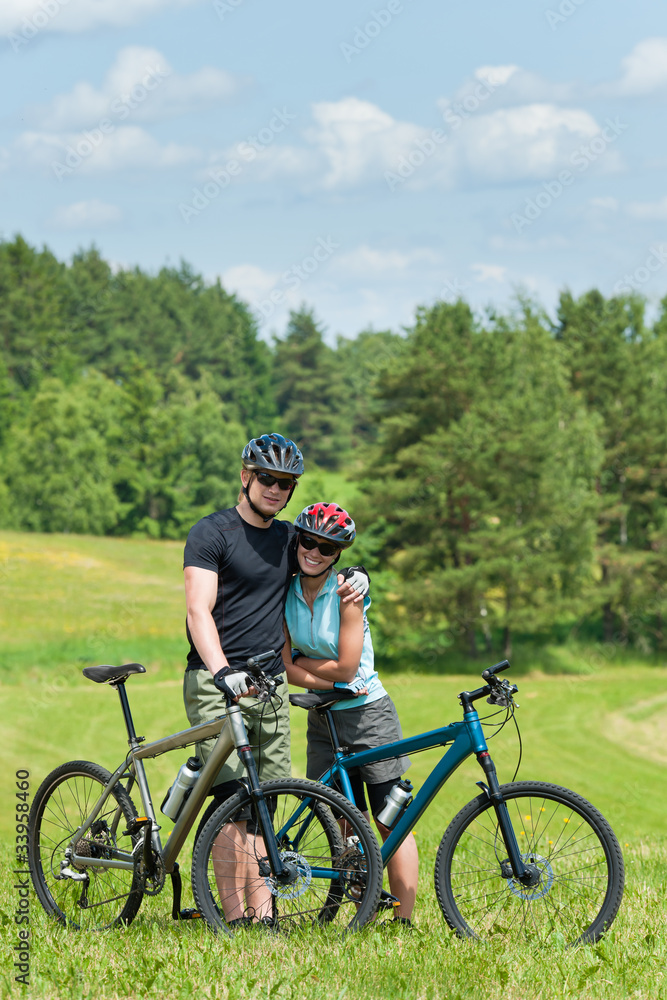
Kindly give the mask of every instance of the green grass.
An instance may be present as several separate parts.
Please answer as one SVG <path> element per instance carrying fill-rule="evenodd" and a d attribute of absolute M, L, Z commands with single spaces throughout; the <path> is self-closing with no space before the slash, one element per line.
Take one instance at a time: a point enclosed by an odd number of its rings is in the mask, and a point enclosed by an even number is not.
<path fill-rule="evenodd" d="M 276 939 L 260 931 L 245 932 L 234 939 L 215 938 L 198 922 L 176 925 L 168 918 L 168 899 L 164 896 L 145 900 L 138 916 L 130 928 L 98 935 L 69 932 L 49 922 L 34 900 L 31 911 L 31 964 L 29 990 L 14 983 L 9 961 L 0 977 L 2 996 L 57 998 L 150 998 L 156 1000 L 203 998 L 280 998 L 299 1000 L 368 998 L 372 1000 L 434 1000 L 468 998 L 525 1000 L 579 997 L 618 1000 L 637 998 L 665 1000 L 667 956 L 664 902 L 665 851 L 637 844 L 626 851 L 630 877 L 621 913 L 603 942 L 570 951 L 557 942 L 544 948 L 476 944 L 457 940 L 446 929 L 426 880 L 428 858 L 420 850 L 425 877 L 419 900 L 418 928 L 412 933 L 371 926 L 343 941 L 321 932 Z M 6 878 L 0 891 L 0 916 L 7 955 L 14 942 L 13 914 L 17 898 Z"/>
<path fill-rule="evenodd" d="M 626 855 L 627 889 L 620 915 L 603 943 L 571 953 L 557 944 L 541 950 L 474 945 L 451 938 L 437 909 L 432 879 L 434 857 L 442 833 L 457 809 L 477 793 L 478 767 L 469 762 L 460 769 L 416 828 L 421 868 L 416 932 L 395 934 L 373 926 L 341 943 L 321 934 L 287 940 L 246 933 L 233 941 L 213 938 L 200 924 L 174 925 L 170 918 L 170 892 L 145 900 L 135 922 L 123 931 L 100 935 L 78 935 L 53 926 L 31 897 L 31 986 L 27 991 L 12 982 L 11 962 L 4 965 L 2 995 L 54 998 L 178 997 L 373 998 L 550 998 L 554 997 L 667 998 L 665 893 L 667 857 L 662 789 L 666 777 L 667 670 L 629 662 L 622 666 L 585 665 L 584 673 L 546 674 L 538 651 L 517 665 L 523 758 L 519 777 L 552 781 L 571 787 L 593 801 L 613 825 Z M 19 767 L 29 769 L 32 795 L 47 772 L 66 759 L 85 758 L 114 768 L 127 749 L 114 690 L 85 681 L 79 670 L 88 663 L 142 660 L 149 672 L 127 682 L 137 731 L 151 739 L 186 726 L 180 684 L 185 652 L 180 543 L 11 534 L 0 532 L 0 708 L 2 712 L 4 779 L 0 785 L 0 840 L 3 871 L 10 872 L 14 839 L 14 774 Z M 458 719 L 457 692 L 476 683 L 470 675 L 392 674 L 385 679 L 399 709 L 406 736 Z M 8 874 L 0 888 L 0 920 L 6 956 L 16 942 L 14 915 L 19 897 Z M 518 755 L 517 733 L 508 725 L 490 747 L 503 781 L 512 779 Z M 183 759 L 173 753 L 147 765 L 155 802 L 159 802 Z M 293 769 L 297 776 L 305 773 L 305 712 L 293 711 Z M 409 776 L 418 787 L 435 761 L 435 752 L 415 756 Z M 189 844 L 181 858 L 188 906 Z"/>
<path fill-rule="evenodd" d="M 178 669 L 185 656 L 182 543 L 176 542 L 0 532 L 0 682 L 10 684 L 26 679 L 42 684 L 46 672 L 49 683 L 57 676 L 66 684 L 83 666 L 99 662 L 119 662 L 143 658 L 155 667 Z"/>

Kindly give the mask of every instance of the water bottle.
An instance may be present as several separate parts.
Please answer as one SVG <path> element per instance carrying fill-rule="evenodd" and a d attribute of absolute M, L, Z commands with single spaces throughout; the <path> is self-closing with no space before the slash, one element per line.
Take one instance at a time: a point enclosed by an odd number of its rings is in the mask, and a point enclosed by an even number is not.
<path fill-rule="evenodd" d="M 410 781 L 406 780 L 400 780 L 391 790 L 385 799 L 385 802 L 381 811 L 376 817 L 376 821 L 387 827 L 391 828 L 396 822 L 399 816 L 412 800 L 412 795 L 413 787 Z"/>
<path fill-rule="evenodd" d="M 175 781 L 169 790 L 161 806 L 161 811 L 172 820 L 176 821 L 186 799 L 199 776 L 202 763 L 198 757 L 190 757 L 184 765 L 180 768 Z"/>

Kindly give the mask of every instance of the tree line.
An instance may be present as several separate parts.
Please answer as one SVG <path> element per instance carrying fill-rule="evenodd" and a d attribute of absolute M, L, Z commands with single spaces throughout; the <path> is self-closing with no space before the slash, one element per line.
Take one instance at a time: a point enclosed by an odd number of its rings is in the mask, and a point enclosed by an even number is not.
<path fill-rule="evenodd" d="M 347 473 L 362 485 L 354 513 L 362 529 L 355 550 L 373 572 L 375 635 L 383 653 L 398 660 L 414 653 L 437 659 L 449 648 L 510 652 L 513 636 L 592 626 L 608 642 L 661 649 L 667 573 L 667 412 L 667 302 L 649 325 L 643 300 L 633 295 L 606 299 L 595 289 L 577 298 L 563 291 L 554 321 L 534 302 L 520 299 L 511 311 L 477 316 L 463 300 L 418 308 L 413 326 L 404 332 L 367 331 L 329 346 L 314 313 L 305 307 L 292 313 L 284 336 L 269 345 L 261 340 L 250 308 L 218 283 L 208 284 L 186 264 L 150 275 L 137 268 L 114 271 L 94 248 L 80 252 L 67 264 L 17 238 L 0 243 L 0 527 L 24 530 L 182 538 L 198 516 L 236 502 L 239 454 L 246 439 L 273 427 L 297 439 L 311 465 Z"/>

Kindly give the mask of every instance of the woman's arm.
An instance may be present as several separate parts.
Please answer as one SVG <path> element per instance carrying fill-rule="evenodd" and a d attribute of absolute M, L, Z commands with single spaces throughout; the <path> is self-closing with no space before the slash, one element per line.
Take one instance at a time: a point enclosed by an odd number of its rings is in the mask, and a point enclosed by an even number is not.
<path fill-rule="evenodd" d="M 302 667 L 294 664 L 292 658 L 292 647 L 291 638 L 285 622 L 284 624 L 284 631 L 286 636 L 286 640 L 282 652 L 282 657 L 285 667 L 288 683 L 296 686 L 310 688 L 320 690 L 329 690 L 333 688 L 333 681 L 327 680 L 311 673 Z"/>
<path fill-rule="evenodd" d="M 363 608 L 360 604 L 348 603 L 340 602 L 340 627 L 338 639 L 338 659 L 321 659 L 299 656 L 296 664 L 291 664 L 294 668 L 303 671 L 303 675 L 325 681 L 348 683 L 354 679 L 358 669 L 363 646 Z M 307 681 L 302 685 L 302 680 L 297 680 L 295 675 L 294 684 L 322 689 L 323 685 Z M 288 680 L 293 680 L 288 670 Z M 292 663 L 290 650 L 290 664 Z M 331 687 L 327 683 L 326 688 Z"/>

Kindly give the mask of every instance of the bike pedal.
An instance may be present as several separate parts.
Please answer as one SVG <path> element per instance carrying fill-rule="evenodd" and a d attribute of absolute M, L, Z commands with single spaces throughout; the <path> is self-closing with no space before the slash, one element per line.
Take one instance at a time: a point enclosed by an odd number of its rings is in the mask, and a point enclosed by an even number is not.
<path fill-rule="evenodd" d="M 389 910 L 397 906 L 400 906 L 400 900 L 385 890 L 382 890 L 378 906 L 378 910 L 388 909 Z"/>
<path fill-rule="evenodd" d="M 150 823 L 149 817 L 143 816 L 138 816 L 128 823 L 128 827 L 124 832 L 124 836 L 134 836 L 145 826 Z"/>
<path fill-rule="evenodd" d="M 174 919 L 183 920 L 201 919 L 202 915 L 199 911 L 193 908 L 182 908 Z"/>

